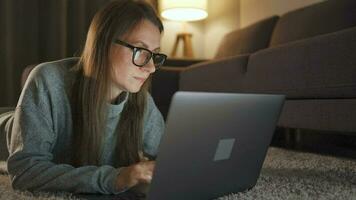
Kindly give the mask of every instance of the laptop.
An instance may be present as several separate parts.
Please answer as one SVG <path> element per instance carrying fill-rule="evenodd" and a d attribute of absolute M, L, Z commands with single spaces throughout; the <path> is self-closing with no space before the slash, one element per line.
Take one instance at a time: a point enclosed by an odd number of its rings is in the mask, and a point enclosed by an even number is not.
<path fill-rule="evenodd" d="M 151 184 L 148 189 L 146 195 L 138 194 L 126 194 L 134 199 L 159 200 L 203 200 L 214 199 L 231 193 L 235 193 L 247 190 L 253 187 L 256 183 L 277 123 L 285 97 L 281 95 L 257 94 L 219 93 L 196 92 L 178 92 L 173 96 L 167 119 L 165 133 L 161 141 L 156 161 L 156 165 Z M 114 199 L 130 199 L 130 197 L 118 197 Z M 105 199 L 102 194 L 98 199 Z"/>

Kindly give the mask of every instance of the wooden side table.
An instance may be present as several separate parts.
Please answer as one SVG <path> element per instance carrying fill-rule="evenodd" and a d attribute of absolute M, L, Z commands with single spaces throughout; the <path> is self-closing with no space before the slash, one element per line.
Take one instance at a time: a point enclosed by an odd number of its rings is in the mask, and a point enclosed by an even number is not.
<path fill-rule="evenodd" d="M 174 58 L 168 58 L 162 67 L 188 67 L 188 66 L 202 62 L 209 61 L 208 59 L 190 59 Z"/>

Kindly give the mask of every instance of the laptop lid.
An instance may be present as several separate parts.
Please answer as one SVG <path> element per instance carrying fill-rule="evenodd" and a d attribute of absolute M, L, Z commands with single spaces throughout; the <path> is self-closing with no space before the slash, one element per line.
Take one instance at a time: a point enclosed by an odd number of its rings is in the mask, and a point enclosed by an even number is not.
<path fill-rule="evenodd" d="M 284 95 L 250 94 L 220 93 L 190 92 L 177 92 L 173 97 L 167 120 L 166 129 L 160 145 L 154 174 L 146 199 L 153 200 L 167 199 L 174 200 L 213 199 L 227 194 L 243 191 L 252 187 L 256 184 L 266 153 L 276 126 L 284 99 Z"/>

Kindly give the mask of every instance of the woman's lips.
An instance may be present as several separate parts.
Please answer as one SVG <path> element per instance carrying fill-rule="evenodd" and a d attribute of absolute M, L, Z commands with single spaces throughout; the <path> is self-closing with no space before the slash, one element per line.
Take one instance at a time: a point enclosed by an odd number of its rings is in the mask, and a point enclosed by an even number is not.
<path fill-rule="evenodd" d="M 146 78 L 134 77 L 135 79 L 141 82 L 143 82 L 147 79 Z"/>

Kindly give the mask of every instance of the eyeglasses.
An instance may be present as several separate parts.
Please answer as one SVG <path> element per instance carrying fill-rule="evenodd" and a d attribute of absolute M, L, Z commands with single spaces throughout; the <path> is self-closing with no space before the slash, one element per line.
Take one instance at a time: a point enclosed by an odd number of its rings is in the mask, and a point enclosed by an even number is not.
<path fill-rule="evenodd" d="M 150 60 L 152 57 L 155 68 L 158 69 L 163 65 L 167 57 L 165 54 L 158 53 L 154 53 L 151 51 L 145 48 L 140 47 L 136 47 L 118 39 L 114 40 L 114 43 L 130 48 L 133 52 L 132 59 L 133 64 L 139 67 L 142 67 L 147 64 Z"/>

